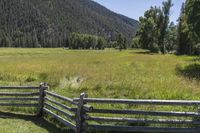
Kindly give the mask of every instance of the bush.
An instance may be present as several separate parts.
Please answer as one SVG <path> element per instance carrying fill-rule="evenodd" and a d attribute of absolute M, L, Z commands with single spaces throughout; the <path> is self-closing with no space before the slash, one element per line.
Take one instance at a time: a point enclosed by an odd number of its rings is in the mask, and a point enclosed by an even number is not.
<path fill-rule="evenodd" d="M 194 48 L 194 54 L 196 55 L 200 55 L 200 43 L 198 43 Z"/>

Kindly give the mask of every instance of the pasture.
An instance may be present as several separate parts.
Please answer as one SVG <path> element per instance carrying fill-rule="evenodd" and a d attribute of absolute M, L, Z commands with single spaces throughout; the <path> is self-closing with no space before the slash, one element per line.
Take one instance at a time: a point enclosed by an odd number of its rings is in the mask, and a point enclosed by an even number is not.
<path fill-rule="evenodd" d="M 199 58 L 194 56 L 184 56 L 153 54 L 143 50 L 128 50 L 120 52 L 116 50 L 108 49 L 101 51 L 94 51 L 90 50 L 84 51 L 80 50 L 52 49 L 5 49 L 0 49 L 0 85 L 6 86 L 19 85 L 34 85 L 38 86 L 41 81 L 47 82 L 50 86 L 50 91 L 69 97 L 78 97 L 81 92 L 87 92 L 90 97 L 118 98 L 143 99 L 171 99 L 200 100 L 200 67 Z M 13 129 L 9 129 L 11 133 L 31 131 L 36 132 L 48 132 L 48 131 L 42 119 L 38 124 L 34 119 L 27 118 L 17 115 L 18 119 L 10 118 L 5 119 L 0 117 L 1 132 L 7 129 L 10 124 L 15 123 Z M 15 124 L 22 124 L 27 126 L 20 128 L 15 127 Z M 60 129 L 54 128 L 55 132 Z M 16 107 L 13 111 L 18 111 Z"/>
<path fill-rule="evenodd" d="M 200 91 L 200 82 L 199 61 L 197 57 L 153 54 L 143 50 L 127 50 L 122 52 L 115 50 L 94 51 L 68 50 L 63 49 L 0 49 L 0 85 L 37 85 L 42 81 L 47 82 L 51 87 L 51 91 L 70 97 L 77 97 L 82 92 L 87 92 L 90 97 L 124 98 L 167 99 L 199 99 Z"/>

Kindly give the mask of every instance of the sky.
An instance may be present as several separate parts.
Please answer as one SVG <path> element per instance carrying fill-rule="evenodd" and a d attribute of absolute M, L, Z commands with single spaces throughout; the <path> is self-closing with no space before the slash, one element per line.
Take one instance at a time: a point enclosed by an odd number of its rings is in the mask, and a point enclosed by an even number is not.
<path fill-rule="evenodd" d="M 164 0 L 93 0 L 99 3 L 109 9 L 115 12 L 129 17 L 134 19 L 139 20 L 139 17 L 144 15 L 144 12 L 150 8 L 152 6 L 162 6 L 162 1 Z M 172 0 L 174 4 L 174 5 L 171 10 L 170 19 L 172 21 L 175 23 L 177 23 L 177 20 L 180 14 L 180 11 L 182 3 L 186 1 L 184 0 Z"/>

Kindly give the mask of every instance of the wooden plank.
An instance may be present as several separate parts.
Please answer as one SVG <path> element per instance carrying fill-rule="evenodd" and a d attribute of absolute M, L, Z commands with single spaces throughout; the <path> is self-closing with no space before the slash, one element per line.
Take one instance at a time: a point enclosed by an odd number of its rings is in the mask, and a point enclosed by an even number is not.
<path fill-rule="evenodd" d="M 59 95 L 45 90 L 46 95 L 47 95 L 57 98 L 61 100 L 66 101 L 74 105 L 76 105 L 78 104 L 71 99 L 66 97 L 64 97 Z"/>
<path fill-rule="evenodd" d="M 0 101 L 38 101 L 39 98 L 0 98 Z"/>
<path fill-rule="evenodd" d="M 122 131 L 127 132 L 146 132 L 150 133 L 148 132 L 161 133 L 198 133 L 200 132 L 200 128 L 178 128 L 162 127 L 153 127 L 137 126 L 122 126 L 106 125 L 88 125 L 87 128 L 90 129 L 98 130 L 111 131 L 124 132 Z"/>
<path fill-rule="evenodd" d="M 74 108 L 73 110 L 72 108 L 58 102 L 48 97 L 45 97 L 45 101 L 48 102 L 55 104 L 69 111 L 70 111 L 74 112 Z"/>
<path fill-rule="evenodd" d="M 44 101 L 44 105 L 49 108 L 54 110 L 64 115 L 70 119 L 74 120 L 75 118 L 73 115 L 62 110 L 49 104 L 45 102 Z"/>
<path fill-rule="evenodd" d="M 76 125 L 75 125 L 72 123 L 68 121 L 60 116 L 59 116 L 46 108 L 43 108 L 43 111 L 50 115 L 65 125 L 70 128 L 74 130 L 76 130 Z"/>
<path fill-rule="evenodd" d="M 109 109 L 94 109 L 90 112 L 88 113 L 102 113 L 117 114 L 137 115 L 144 115 L 159 116 L 175 116 L 179 117 L 177 116 L 188 117 L 196 117 L 200 116 L 200 114 L 195 112 L 174 112 L 170 111 L 172 112 L 164 111 L 151 111 L 135 110 L 119 110 L 111 109 L 113 110 Z"/>
<path fill-rule="evenodd" d="M 38 110 L 37 117 L 42 117 L 43 113 L 44 101 L 45 93 L 44 92 L 45 88 L 45 84 L 44 83 L 40 83 L 39 96 L 39 102 L 38 100 L 39 104 Z"/>
<path fill-rule="evenodd" d="M 2 102 L 1 101 L 0 106 L 11 106 L 24 107 L 38 107 L 38 104 L 34 104 L 20 103 L 10 103 L 6 102 Z"/>
<path fill-rule="evenodd" d="M 83 105 L 85 104 L 83 100 L 86 95 L 84 94 L 86 93 L 82 93 L 80 96 L 80 98 L 78 102 L 78 106 L 76 114 L 76 133 L 80 133 L 84 132 L 83 129 L 83 125 L 84 119 L 83 114 L 86 112 L 83 112 Z"/>
<path fill-rule="evenodd" d="M 45 92 L 46 94 L 55 98 L 57 98 L 61 100 L 66 101 L 74 105 L 78 105 L 78 103 L 73 101 L 72 99 L 65 97 L 59 95 L 45 90 Z M 85 110 L 89 112 L 90 111 L 92 111 L 93 107 L 89 105 L 84 105 L 83 109 L 84 107 L 84 111 Z M 77 111 L 77 109 L 75 108 L 71 108 L 71 111 Z"/>
<path fill-rule="evenodd" d="M 183 106 L 187 106 L 200 105 L 200 101 L 190 100 L 145 100 L 139 99 L 141 100 L 131 99 L 111 99 L 95 98 L 84 98 L 84 101 L 88 103 L 99 103 L 116 104 L 128 104 L 143 105 L 147 105 L 151 104 L 156 105 L 164 105 L 179 106 L 177 105 Z M 72 100 L 77 101 L 78 101 L 79 98 L 76 98 Z"/>
<path fill-rule="evenodd" d="M 0 89 L 36 89 L 37 90 L 38 89 L 39 91 L 39 86 L 0 86 Z"/>
<path fill-rule="evenodd" d="M 39 92 L 0 92 L 0 96 L 39 96 Z"/>
<path fill-rule="evenodd" d="M 162 119 L 143 119 L 127 118 L 123 118 L 107 117 L 98 117 L 90 116 L 86 116 L 85 119 L 90 121 L 94 121 L 109 122 L 121 122 L 136 123 L 144 123 L 151 124 L 149 123 L 162 124 L 191 124 L 200 125 L 200 121 L 188 120 L 178 120 Z"/>

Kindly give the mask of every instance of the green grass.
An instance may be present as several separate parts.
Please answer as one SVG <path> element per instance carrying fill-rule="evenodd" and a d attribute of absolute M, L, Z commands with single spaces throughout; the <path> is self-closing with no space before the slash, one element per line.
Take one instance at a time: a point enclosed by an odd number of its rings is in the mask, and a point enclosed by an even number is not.
<path fill-rule="evenodd" d="M 182 56 L 168 55 L 152 54 L 142 50 L 128 50 L 120 52 L 121 51 L 107 49 L 103 51 L 89 51 L 57 49 L 11 49 L 0 49 L 0 85 L 39 85 L 40 82 L 47 82 L 50 86 L 50 91 L 72 98 L 77 97 L 83 92 L 87 92 L 90 97 L 119 98 L 158 99 L 193 99 L 197 100 L 200 99 L 200 63 L 196 56 Z M 9 126 L 12 126 L 12 122 L 20 125 L 21 124 L 28 125 L 25 127 L 19 128 L 19 132 L 25 132 L 29 130 L 36 132 L 49 132 L 44 128 L 37 125 L 32 122 L 21 119 L 4 119 L 0 118 L 0 125 L 3 126 L 2 131 L 6 130 Z M 126 106 L 115 105 L 116 107 L 121 108 Z M 15 126 L 10 132 L 15 132 Z M 108 108 L 112 108 L 112 105 L 107 105 Z M 177 110 L 182 110 L 182 108 L 178 108 Z M 166 107 L 166 109 L 172 109 L 167 107 Z M 143 108 L 149 108 L 147 106 Z"/>
<path fill-rule="evenodd" d="M 52 89 L 50 90 L 69 97 L 78 97 L 81 92 L 87 92 L 90 97 L 102 97 L 125 98 L 145 98 L 168 99 L 199 99 L 200 87 L 199 79 L 190 77 L 179 72 L 179 70 L 183 71 L 187 66 L 198 62 L 197 57 L 187 56 L 164 55 L 143 53 L 143 50 L 129 50 L 120 52 L 115 50 L 95 51 L 73 51 L 61 49 L 0 49 L 0 85 L 38 85 L 42 81 L 48 82 Z"/>
<path fill-rule="evenodd" d="M 18 114 L 16 113 L 14 114 L 6 112 L 0 112 L 0 133 L 66 133 L 66 132 L 70 133 L 71 132 L 65 129 L 62 129 L 58 127 L 55 126 L 55 124 L 49 122 L 41 118 L 36 118 L 35 116 L 24 114 Z"/>

